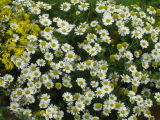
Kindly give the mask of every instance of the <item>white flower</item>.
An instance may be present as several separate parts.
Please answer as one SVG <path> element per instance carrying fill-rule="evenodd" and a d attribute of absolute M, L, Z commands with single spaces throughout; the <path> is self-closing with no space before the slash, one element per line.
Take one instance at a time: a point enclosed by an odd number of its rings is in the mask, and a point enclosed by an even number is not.
<path fill-rule="evenodd" d="M 61 49 L 65 52 L 71 51 L 73 49 L 72 46 L 67 43 L 66 43 L 62 45 Z"/>
<path fill-rule="evenodd" d="M 60 9 L 64 11 L 69 11 L 71 8 L 71 4 L 67 2 L 65 2 L 61 4 Z"/>
<path fill-rule="evenodd" d="M 42 94 L 40 98 L 41 98 L 40 101 L 46 103 L 50 103 L 50 99 L 51 101 L 50 96 L 50 94 L 49 96 L 46 92 L 46 94 Z"/>
<path fill-rule="evenodd" d="M 156 92 L 154 97 L 158 103 L 159 101 L 160 103 L 160 93 L 158 92 Z"/>
<path fill-rule="evenodd" d="M 12 29 L 17 29 L 19 27 L 18 24 L 14 23 L 11 23 L 10 26 Z"/>
<path fill-rule="evenodd" d="M 96 88 L 98 87 L 99 83 L 100 82 L 95 81 L 91 81 L 90 85 L 91 83 L 91 87 Z"/>
<path fill-rule="evenodd" d="M 33 92 L 32 88 L 25 88 L 24 90 L 24 94 L 27 96 L 32 96 L 30 95 L 34 93 Z"/>
<path fill-rule="evenodd" d="M 65 56 L 65 60 L 69 62 L 75 61 L 74 60 L 76 57 L 75 53 L 72 51 L 68 51 Z"/>
<path fill-rule="evenodd" d="M 69 102 L 73 101 L 73 97 L 71 93 L 67 92 L 65 92 L 62 96 L 65 101 Z"/>
<path fill-rule="evenodd" d="M 160 42 L 159 42 L 155 44 L 155 48 L 159 53 L 160 51 Z"/>
<path fill-rule="evenodd" d="M 84 103 L 80 101 L 76 101 L 75 106 L 76 107 L 78 111 L 82 111 L 86 108 L 85 107 Z"/>
<path fill-rule="evenodd" d="M 81 78 L 77 78 L 76 83 L 77 81 L 78 86 L 82 87 L 80 88 L 85 88 L 86 87 L 86 83 L 85 79 Z"/>
<path fill-rule="evenodd" d="M 142 40 L 141 39 L 140 44 L 142 48 L 147 48 L 149 45 L 148 41 L 144 40 Z"/>
<path fill-rule="evenodd" d="M 104 89 L 103 89 L 99 87 L 98 87 L 95 92 L 96 92 L 96 96 L 101 98 L 104 97 L 105 93 Z"/>
<path fill-rule="evenodd" d="M 133 57 L 133 55 L 130 51 L 126 51 L 125 53 L 125 57 L 130 60 L 131 60 L 135 59 Z"/>
<path fill-rule="evenodd" d="M 15 102 L 11 102 L 10 105 L 10 110 L 15 111 L 13 112 L 18 112 L 20 105 L 19 104 Z"/>
<path fill-rule="evenodd" d="M 88 33 L 86 37 L 87 39 L 88 40 L 91 42 L 95 42 L 93 41 L 97 40 L 97 36 L 95 34 L 89 33 L 89 35 Z"/>
<path fill-rule="evenodd" d="M 160 52 L 159 52 L 155 49 L 154 48 L 151 52 L 151 57 L 152 55 L 153 59 L 158 60 L 160 57 Z"/>
<path fill-rule="evenodd" d="M 39 59 L 36 61 L 37 65 L 38 65 L 42 67 L 43 66 L 45 66 L 46 62 L 45 64 L 45 60 L 41 59 Z"/>
<path fill-rule="evenodd" d="M 23 111 L 23 115 L 32 116 L 32 112 L 31 114 L 32 111 L 29 109 L 24 109 Z"/>
<path fill-rule="evenodd" d="M 126 75 L 121 75 L 122 81 L 126 83 L 132 82 L 131 81 L 131 80 L 130 76 Z"/>
<path fill-rule="evenodd" d="M 79 0 L 71 0 L 71 3 L 74 4 L 74 5 L 79 3 L 81 1 Z"/>
<path fill-rule="evenodd" d="M 95 20 L 90 23 L 91 27 L 96 27 L 98 25 L 98 21 Z"/>
<path fill-rule="evenodd" d="M 34 14 L 38 15 L 42 12 L 41 11 L 39 8 L 35 7 L 31 7 L 30 10 L 32 14 Z"/>
<path fill-rule="evenodd" d="M 97 76 L 102 80 L 106 78 L 106 72 L 105 72 L 101 70 L 97 72 Z"/>
<path fill-rule="evenodd" d="M 66 62 L 63 70 L 64 71 L 67 73 L 71 73 L 72 70 L 73 72 L 73 66 L 71 64 L 67 63 Z"/>
<path fill-rule="evenodd" d="M 48 104 L 49 103 L 41 102 L 39 104 L 40 109 L 41 108 L 47 108 Z"/>
<path fill-rule="evenodd" d="M 108 37 L 109 33 L 106 29 L 103 29 L 99 31 L 100 37 L 100 38 L 104 39 Z"/>
<path fill-rule="evenodd" d="M 47 18 L 43 19 L 40 19 L 40 23 L 44 26 L 50 26 L 52 24 L 51 20 L 50 20 Z"/>
<path fill-rule="evenodd" d="M 37 36 L 33 35 L 28 35 L 27 38 L 29 40 L 32 42 L 38 41 L 37 40 Z"/>
<path fill-rule="evenodd" d="M 84 71 L 86 68 L 84 64 L 85 63 L 80 63 L 78 64 L 77 65 L 77 70 Z"/>
<path fill-rule="evenodd" d="M 145 105 L 148 107 L 152 107 L 153 103 L 151 99 L 146 99 L 145 101 Z"/>
<path fill-rule="evenodd" d="M 50 42 L 50 45 L 51 49 L 56 50 L 58 50 L 60 46 L 60 45 L 57 40 L 53 40 L 55 41 Z"/>
<path fill-rule="evenodd" d="M 96 9 L 95 9 L 97 13 L 101 13 L 105 12 L 105 4 L 97 4 L 96 7 Z"/>
<path fill-rule="evenodd" d="M 95 96 L 94 92 L 93 91 L 89 91 L 85 93 L 85 95 L 87 98 L 88 99 L 92 100 Z"/>
<path fill-rule="evenodd" d="M 154 7 L 150 6 L 147 8 L 147 12 L 150 14 L 156 14 L 156 11 Z"/>
<path fill-rule="evenodd" d="M 123 27 L 125 26 L 121 27 L 118 29 L 118 31 L 121 36 L 125 36 L 129 34 L 130 32 L 128 27 Z"/>
<path fill-rule="evenodd" d="M 8 74 L 7 73 L 4 77 L 4 80 L 9 83 L 11 83 L 14 79 L 14 77 L 12 75 Z"/>
<path fill-rule="evenodd" d="M 81 2 L 79 6 L 78 4 L 78 7 L 80 11 L 84 11 L 88 10 L 89 6 L 89 3 L 87 3 Z"/>
<path fill-rule="evenodd" d="M 54 70 L 50 70 L 50 76 L 55 79 L 59 79 L 59 77 L 62 73 L 60 70 L 56 69 Z"/>
<path fill-rule="evenodd" d="M 19 36 L 17 34 L 13 34 L 12 42 L 13 40 L 13 42 L 17 42 L 19 40 Z"/>
<path fill-rule="evenodd" d="M 98 111 L 102 110 L 102 106 L 103 107 L 101 103 L 94 103 L 94 107 L 92 108 L 96 111 Z"/>
<path fill-rule="evenodd" d="M 78 35 L 83 35 L 86 30 L 86 29 L 79 27 L 78 27 L 73 30 L 75 30 L 75 34 Z"/>
<path fill-rule="evenodd" d="M 112 87 L 108 85 L 104 85 L 103 87 L 102 85 L 102 88 L 105 93 L 110 94 L 113 89 Z"/>
<path fill-rule="evenodd" d="M 4 77 L 0 78 L 0 87 L 1 87 L 5 88 L 6 86 L 6 80 L 5 82 L 3 78 Z"/>
<path fill-rule="evenodd" d="M 54 88 L 53 87 L 53 82 L 51 81 L 44 81 L 44 86 L 48 89 Z"/>
<path fill-rule="evenodd" d="M 61 27 L 57 29 L 57 33 L 58 32 L 64 35 L 68 35 L 70 31 L 68 28 L 69 27 Z"/>
<path fill-rule="evenodd" d="M 129 110 L 127 108 L 123 107 L 119 109 L 121 110 L 118 111 L 120 117 L 127 117 L 129 113 Z"/>
<path fill-rule="evenodd" d="M 114 21 L 110 13 L 106 12 L 105 14 L 104 12 L 104 15 L 102 19 L 103 24 L 106 26 L 111 25 Z"/>
<path fill-rule="evenodd" d="M 44 56 L 46 60 L 50 61 L 53 60 L 53 54 L 49 53 L 50 52 L 46 52 Z"/>

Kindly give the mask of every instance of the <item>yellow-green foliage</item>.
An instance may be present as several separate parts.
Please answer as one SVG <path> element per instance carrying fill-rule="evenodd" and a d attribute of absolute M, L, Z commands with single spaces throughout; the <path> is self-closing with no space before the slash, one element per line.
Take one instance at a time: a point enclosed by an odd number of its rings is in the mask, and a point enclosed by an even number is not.
<path fill-rule="evenodd" d="M 9 6 L 10 0 L 1 0 L 0 3 L 0 21 L 3 21 L 1 22 L 0 23 L 0 45 L 1 49 L 0 54 L 0 61 L 4 66 L 3 70 L 9 70 L 13 69 L 14 66 L 10 58 L 12 55 L 16 55 L 18 56 L 22 54 L 25 48 L 27 48 L 27 44 L 28 44 L 26 37 L 30 34 L 38 36 L 40 30 L 39 26 L 35 24 L 30 22 L 30 15 L 24 11 L 23 10 L 19 12 L 14 11 L 14 9 Z M 17 42 L 13 42 L 14 36 L 13 38 L 13 34 L 17 34 L 19 35 L 19 39 Z M 16 24 L 18 27 L 14 29 L 11 27 L 9 26 L 12 24 Z M 22 6 L 16 6 L 16 8 L 22 8 Z"/>

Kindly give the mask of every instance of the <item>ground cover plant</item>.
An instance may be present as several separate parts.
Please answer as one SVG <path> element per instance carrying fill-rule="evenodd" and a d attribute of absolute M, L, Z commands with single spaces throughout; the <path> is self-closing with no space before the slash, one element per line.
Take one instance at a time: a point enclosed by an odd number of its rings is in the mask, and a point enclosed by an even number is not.
<path fill-rule="evenodd" d="M 108 120 L 137 120 L 140 115 L 150 120 L 155 119 L 150 110 L 151 107 L 160 103 L 160 40 L 160 24 L 159 19 L 160 13 L 160 9 L 147 4 L 141 7 L 140 3 L 129 5 L 127 1 L 120 5 L 119 1 L 109 0 L 20 0 L 0 0 L 0 7 L 0 60 L 1 64 L 0 87 L 1 94 L 7 96 L 9 104 L 7 108 L 16 115 L 14 119 L 19 119 L 44 120 Z M 156 4 L 153 0 L 151 3 Z M 4 116 L 0 114 L 0 117 Z"/>

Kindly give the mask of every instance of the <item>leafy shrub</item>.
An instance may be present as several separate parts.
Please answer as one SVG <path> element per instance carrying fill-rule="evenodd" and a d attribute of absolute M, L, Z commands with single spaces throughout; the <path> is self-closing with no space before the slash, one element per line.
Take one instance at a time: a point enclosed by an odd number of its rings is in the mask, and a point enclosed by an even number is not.
<path fill-rule="evenodd" d="M 136 4 L 131 6 L 117 5 L 115 1 L 111 0 L 102 0 L 98 1 L 94 0 L 71 0 L 63 3 L 59 2 L 52 6 L 40 1 L 35 2 L 31 0 L 14 0 L 9 7 L 5 5 L 3 8 L 9 8 L 12 13 L 16 18 L 12 17 L 6 22 L 2 24 L 7 27 L 5 35 L 12 38 L 3 37 L 2 42 L 2 46 L 9 46 L 3 51 L 2 56 L 8 52 L 9 56 L 6 60 L 11 60 L 15 66 L 13 70 L 1 76 L 0 85 L 7 93 L 10 97 L 11 102 L 9 108 L 18 115 L 26 115 L 34 120 L 39 119 L 52 119 L 61 120 L 59 119 L 69 120 L 73 119 L 78 120 L 101 120 L 110 119 L 135 120 L 138 116 L 142 115 L 150 119 L 154 119 L 150 111 L 150 107 L 160 102 L 160 76 L 159 72 L 160 60 L 160 44 L 159 40 L 160 24 L 157 19 L 159 15 L 159 9 L 150 6 L 144 11 Z M 13 34 L 18 35 L 18 39 L 13 41 Z M 7 44 L 5 39 L 9 40 L 11 44 Z M 16 52 L 21 50 L 20 54 Z"/>

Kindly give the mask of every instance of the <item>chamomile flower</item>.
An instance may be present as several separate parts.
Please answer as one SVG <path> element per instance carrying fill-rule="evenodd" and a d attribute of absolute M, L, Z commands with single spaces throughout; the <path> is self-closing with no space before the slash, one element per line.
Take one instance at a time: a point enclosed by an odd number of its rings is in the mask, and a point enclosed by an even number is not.
<path fill-rule="evenodd" d="M 77 78 L 76 83 L 77 81 L 78 86 L 82 87 L 80 88 L 85 88 L 86 87 L 86 83 L 85 79 L 81 78 Z"/>
<path fill-rule="evenodd" d="M 46 103 L 50 103 L 50 99 L 51 101 L 50 96 L 51 95 L 46 94 L 42 94 L 40 98 L 41 98 L 40 101 Z"/>
<path fill-rule="evenodd" d="M 76 27 L 74 30 L 76 35 L 83 35 L 86 30 L 86 29 L 80 27 Z"/>
<path fill-rule="evenodd" d="M 50 26 L 52 23 L 50 19 L 46 18 L 45 19 L 41 19 L 40 22 L 43 26 Z"/>
<path fill-rule="evenodd" d="M 143 93 L 141 94 L 145 97 L 149 97 L 151 94 L 151 90 L 146 88 L 144 88 L 141 93 Z"/>
<path fill-rule="evenodd" d="M 160 103 L 160 93 L 158 92 L 156 92 L 154 96 L 154 97 L 158 103 L 159 101 Z"/>
<path fill-rule="evenodd" d="M 107 85 L 106 85 L 102 87 L 103 91 L 108 94 L 110 94 L 113 89 L 111 86 Z"/>
<path fill-rule="evenodd" d="M 127 108 L 123 107 L 121 108 L 120 108 L 118 112 L 120 117 L 127 117 L 129 113 L 129 110 Z"/>
<path fill-rule="evenodd" d="M 50 45 L 51 49 L 56 50 L 58 50 L 60 46 L 60 45 L 57 40 L 55 40 L 51 42 Z"/>
<path fill-rule="evenodd" d="M 45 80 L 44 85 L 47 89 L 49 89 L 53 88 L 54 85 L 52 81 L 46 81 Z"/>
<path fill-rule="evenodd" d="M 60 9 L 64 11 L 69 11 L 71 8 L 71 4 L 67 2 L 65 2 L 61 4 Z"/>
<path fill-rule="evenodd" d="M 11 23 L 10 26 L 12 29 L 17 29 L 18 28 L 18 24 L 16 23 Z"/>
<path fill-rule="evenodd" d="M 101 98 L 104 97 L 105 93 L 104 89 L 103 89 L 99 87 L 98 87 L 95 92 L 96 92 L 96 96 Z"/>
<path fill-rule="evenodd" d="M 28 116 L 32 116 L 32 112 L 31 114 L 32 111 L 29 109 L 24 109 L 23 114 L 24 115 Z"/>
<path fill-rule="evenodd" d="M 70 62 L 74 61 L 74 60 L 76 56 L 74 52 L 72 51 L 68 51 L 65 56 L 66 61 L 68 61 Z"/>
<path fill-rule="evenodd" d="M 93 109 L 96 111 L 98 111 L 102 110 L 102 106 L 103 107 L 101 103 L 94 103 L 93 107 L 94 105 Z"/>
<path fill-rule="evenodd" d="M 71 0 L 71 3 L 74 5 L 79 3 L 81 1 L 79 0 Z"/>
<path fill-rule="evenodd" d="M 84 71 L 86 68 L 84 64 L 85 63 L 80 63 L 78 64 L 77 65 L 77 70 Z"/>
<path fill-rule="evenodd" d="M 48 104 L 49 103 L 41 102 L 39 104 L 40 109 L 41 108 L 47 108 Z"/>
<path fill-rule="evenodd" d="M 82 2 L 78 5 L 78 9 L 81 11 L 85 11 L 88 10 L 89 6 L 89 3 Z"/>
<path fill-rule="evenodd" d="M 91 81 L 90 85 L 91 83 L 91 87 L 96 88 L 98 87 L 99 83 L 100 82 L 95 81 Z"/>
<path fill-rule="evenodd" d="M 55 79 L 59 79 L 59 78 L 62 73 L 60 70 L 56 69 L 54 70 L 50 70 L 49 74 L 50 76 L 51 77 Z"/>
<path fill-rule="evenodd" d="M 30 7 L 30 12 L 33 14 L 39 15 L 41 13 L 41 9 L 40 9 L 36 7 L 32 7 L 31 9 Z"/>
<path fill-rule="evenodd" d="M 134 114 L 139 115 L 141 115 L 142 111 L 142 108 L 139 106 L 135 106 L 133 109 Z"/>
<path fill-rule="evenodd" d="M 124 27 L 124 26 L 120 28 L 119 29 L 118 31 L 121 36 L 125 36 L 129 34 L 130 32 L 128 27 Z"/>
<path fill-rule="evenodd" d="M 133 57 L 133 55 L 130 51 L 126 51 L 125 53 L 125 57 L 130 60 L 131 60 L 135 59 Z"/>
<path fill-rule="evenodd" d="M 155 48 L 159 53 L 160 51 L 160 43 L 159 42 L 155 44 Z"/>
<path fill-rule="evenodd" d="M 53 60 L 53 54 L 52 53 L 46 52 L 44 56 L 46 60 L 50 61 Z"/>
<path fill-rule="evenodd" d="M 100 37 L 100 38 L 105 39 L 107 36 L 108 38 L 109 32 L 105 29 L 103 29 L 99 31 Z"/>
<path fill-rule="evenodd" d="M 97 74 L 97 75 L 101 80 L 106 78 L 106 73 L 105 72 L 101 70 L 102 71 L 98 71 Z"/>
<path fill-rule="evenodd" d="M 150 6 L 147 8 L 147 12 L 150 14 L 156 14 L 156 11 L 154 7 Z"/>
<path fill-rule="evenodd" d="M 6 81 L 3 80 L 3 78 L 0 78 L 0 87 L 1 87 L 5 88 L 6 86 Z"/>
<path fill-rule="evenodd" d="M 112 17 L 109 13 L 105 14 L 104 15 L 102 21 L 105 26 L 111 25 L 114 21 Z"/>
<path fill-rule="evenodd" d="M 142 40 L 141 39 L 140 44 L 143 49 L 148 47 L 149 45 L 149 44 L 146 40 Z"/>
<path fill-rule="evenodd" d="M 121 75 L 122 81 L 126 83 L 132 82 L 131 81 L 131 80 L 130 76 L 126 75 Z"/>
<path fill-rule="evenodd" d="M 98 25 L 98 21 L 95 20 L 90 23 L 91 27 L 96 27 Z"/>
<path fill-rule="evenodd" d="M 153 103 L 151 99 L 147 99 L 144 101 L 146 106 L 148 107 L 152 107 Z"/>
<path fill-rule="evenodd" d="M 65 92 L 62 96 L 64 100 L 68 102 L 72 102 L 73 101 L 73 97 L 71 93 L 67 92 Z"/>
<path fill-rule="evenodd" d="M 67 73 L 71 73 L 72 70 L 73 72 L 73 66 L 71 64 L 67 63 L 66 63 L 63 69 L 63 71 L 65 71 Z"/>
<path fill-rule="evenodd" d="M 38 59 L 36 62 L 38 66 L 41 66 L 39 67 L 45 66 L 46 63 L 44 59 Z"/>
<path fill-rule="evenodd" d="M 71 30 L 67 27 L 61 27 L 57 29 L 57 33 L 58 32 L 64 35 L 68 35 Z"/>
<path fill-rule="evenodd" d="M 20 105 L 19 104 L 15 102 L 11 102 L 10 105 L 10 109 L 15 112 L 18 112 Z"/>
<path fill-rule="evenodd" d="M 76 107 L 78 111 L 83 111 L 85 108 L 85 104 L 84 103 L 80 101 L 76 101 L 75 106 Z"/>
<path fill-rule="evenodd" d="M 17 42 L 19 40 L 19 36 L 17 34 L 13 34 L 12 42 L 13 40 L 13 42 Z"/>
<path fill-rule="evenodd" d="M 28 88 L 25 88 L 24 90 L 24 94 L 27 96 L 32 96 L 30 95 L 34 93 L 32 89 Z"/>
<path fill-rule="evenodd" d="M 12 75 L 8 74 L 7 73 L 4 77 L 5 81 L 9 83 L 11 83 L 14 79 L 14 77 Z"/>
<path fill-rule="evenodd" d="M 86 37 L 87 39 L 88 40 L 91 42 L 95 42 L 93 41 L 97 40 L 97 36 L 95 34 L 89 33 L 89 35 L 88 33 Z"/>

